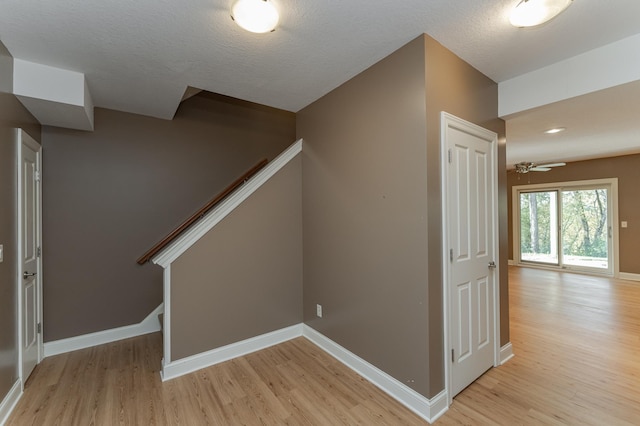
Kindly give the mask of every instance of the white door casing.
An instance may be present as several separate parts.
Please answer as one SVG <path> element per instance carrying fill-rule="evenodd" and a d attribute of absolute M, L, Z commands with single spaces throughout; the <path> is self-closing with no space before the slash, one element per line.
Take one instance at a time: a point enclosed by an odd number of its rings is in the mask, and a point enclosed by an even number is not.
<path fill-rule="evenodd" d="M 442 135 L 443 225 L 444 272 L 445 342 L 447 365 L 445 371 L 449 400 L 474 381 L 487 370 L 498 363 L 499 351 L 499 320 L 497 227 L 497 134 L 443 112 L 441 116 Z"/>
<path fill-rule="evenodd" d="M 42 271 L 40 251 L 41 243 L 41 191 L 40 180 L 41 146 L 26 134 L 23 130 L 18 129 L 18 227 L 19 231 L 18 240 L 19 262 L 18 269 L 19 295 L 19 331 L 20 341 L 19 352 L 21 368 L 20 372 L 23 385 L 35 367 L 42 360 L 42 335 L 38 327 L 41 322 L 41 279 Z"/>

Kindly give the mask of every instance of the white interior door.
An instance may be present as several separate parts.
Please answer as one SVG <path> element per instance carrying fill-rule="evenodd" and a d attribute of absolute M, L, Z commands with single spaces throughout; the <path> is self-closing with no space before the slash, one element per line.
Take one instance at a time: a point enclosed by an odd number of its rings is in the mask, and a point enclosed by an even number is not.
<path fill-rule="evenodd" d="M 443 147 L 447 148 L 444 167 L 445 211 L 445 244 L 447 248 L 446 285 L 445 291 L 448 295 L 448 317 L 450 360 L 450 397 L 454 396 L 474 381 L 496 362 L 497 316 L 497 248 L 497 134 L 443 113 Z"/>
<path fill-rule="evenodd" d="M 21 284 L 20 296 L 21 300 L 21 325 L 21 360 L 22 368 L 21 374 L 23 385 L 41 358 L 41 339 L 39 331 L 40 315 L 40 277 L 41 273 L 40 250 L 40 177 L 40 146 L 23 131 L 19 130 L 20 137 L 19 198 L 19 245 L 20 255 L 19 280 Z"/>

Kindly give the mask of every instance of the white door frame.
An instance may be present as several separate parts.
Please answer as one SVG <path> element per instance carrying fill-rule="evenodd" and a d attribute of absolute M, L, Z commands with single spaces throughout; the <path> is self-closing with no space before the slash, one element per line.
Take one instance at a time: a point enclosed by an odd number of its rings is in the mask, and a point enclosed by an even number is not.
<path fill-rule="evenodd" d="M 22 168 L 23 154 L 22 149 L 23 145 L 27 146 L 36 152 L 39 172 L 42 174 L 42 147 L 22 129 L 16 129 L 17 173 L 17 253 L 17 273 L 16 280 L 18 299 L 18 339 L 19 375 L 22 389 L 24 390 L 24 385 L 27 378 L 23 377 L 23 345 L 24 327 L 22 283 L 23 277 L 22 253 L 23 249 L 22 232 Z M 38 256 L 38 265 L 36 278 L 37 304 L 37 322 L 42 325 L 42 255 Z M 38 200 L 37 219 L 38 246 L 42 248 L 42 188 L 41 179 L 37 179 L 37 198 Z M 41 331 L 37 336 L 38 356 L 38 364 L 42 361 L 44 353 L 43 342 L 43 335 Z"/>
<path fill-rule="evenodd" d="M 442 225 L 442 267 L 444 342 L 444 353 L 445 391 L 447 395 L 447 406 L 452 403 L 453 397 L 451 393 L 452 385 L 451 360 L 451 332 L 450 303 L 451 299 L 450 292 L 451 263 L 449 261 L 449 214 L 448 210 L 449 200 L 448 187 L 449 183 L 448 170 L 448 142 L 446 136 L 448 127 L 455 127 L 467 133 L 491 140 L 491 151 L 494 167 L 492 179 L 493 195 L 491 202 L 493 209 L 492 220 L 494 227 L 494 242 L 492 250 L 496 265 L 493 275 L 494 279 L 493 293 L 494 303 L 493 327 L 494 337 L 494 367 L 500 366 L 500 267 L 498 246 L 499 242 L 498 201 L 497 144 L 498 146 L 497 134 L 446 112 L 441 111 L 441 135 L 440 139 L 441 161 Z"/>

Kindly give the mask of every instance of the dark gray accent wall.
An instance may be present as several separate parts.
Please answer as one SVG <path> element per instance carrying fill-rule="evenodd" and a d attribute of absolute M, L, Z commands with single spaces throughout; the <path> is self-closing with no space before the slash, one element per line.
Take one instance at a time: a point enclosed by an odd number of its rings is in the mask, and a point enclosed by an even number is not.
<path fill-rule="evenodd" d="M 295 140 L 295 114 L 203 92 L 183 102 L 173 120 L 169 121 L 98 108 L 95 112 L 95 132 L 86 132 L 47 127 L 43 129 L 43 190 L 44 340 L 51 341 L 140 322 L 162 302 L 162 269 L 152 264 L 138 265 L 135 260 L 184 220 L 262 158 L 272 159 Z"/>
<path fill-rule="evenodd" d="M 12 57 L 0 42 L 0 60 L 2 67 L 0 90 L 0 242 L 4 249 L 4 259 L 0 266 L 0 402 L 4 399 L 17 379 L 19 370 L 17 340 L 18 329 L 17 308 L 17 245 L 17 155 L 16 128 L 22 128 L 36 140 L 40 142 L 40 126 L 33 117 L 12 94 L 2 92 L 3 88 L 12 87 L 10 76 L 4 72 L 12 72 Z"/>
<path fill-rule="evenodd" d="M 424 34 L 298 113 L 297 120 L 298 136 L 304 138 L 303 175 L 304 322 L 425 396 L 433 397 L 444 388 L 441 247 L 440 132 L 439 112 L 443 110 L 495 131 L 501 136 L 499 166 L 504 169 L 504 123 L 497 118 L 497 85 Z M 501 294 L 506 295 L 506 254 L 501 253 L 505 270 L 501 277 Z M 508 340 L 508 315 L 502 315 L 503 339 Z M 316 318 L 316 303 L 323 306 L 323 318 Z M 501 171 L 501 201 L 504 201 L 504 175 Z M 501 233 L 507 217 L 501 214 Z M 506 235 L 501 234 L 501 246 L 506 243 Z"/>
<path fill-rule="evenodd" d="M 550 183 L 611 178 L 618 178 L 618 205 L 619 221 L 628 221 L 628 228 L 619 228 L 619 240 L 620 272 L 636 274 L 640 274 L 640 263 L 637 256 L 640 251 L 640 200 L 638 186 L 640 182 L 640 154 L 628 155 L 567 163 L 564 167 L 555 168 L 547 172 L 532 172 L 525 175 L 519 175 L 514 172 L 509 173 L 508 186 L 508 199 L 509 229 L 512 230 L 512 200 L 511 191 L 513 186 L 532 184 Z M 513 239 L 509 237 L 509 257 L 513 260 Z"/>
<path fill-rule="evenodd" d="M 302 228 L 301 205 L 301 159 L 299 154 L 238 207 L 171 264 L 171 361 L 176 360 L 276 330 L 302 322 Z"/>

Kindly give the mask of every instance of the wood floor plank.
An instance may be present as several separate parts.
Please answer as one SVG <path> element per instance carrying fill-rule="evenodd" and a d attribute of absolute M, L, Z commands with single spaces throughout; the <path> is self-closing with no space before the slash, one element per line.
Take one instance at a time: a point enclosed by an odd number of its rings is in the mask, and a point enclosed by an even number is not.
<path fill-rule="evenodd" d="M 24 395 L 6 424 L 11 426 L 42 425 L 344 425 L 424 425 L 425 421 L 304 338 L 300 338 L 163 383 L 159 376 L 162 343 L 160 334 L 156 333 L 44 359 L 26 384 Z M 511 267 L 509 274 L 511 336 L 515 357 L 503 366 L 490 370 L 458 395 L 448 410 L 435 425 L 640 425 L 640 283 L 559 272 Z"/>
<path fill-rule="evenodd" d="M 637 340 L 640 317 L 640 283 L 560 272 L 511 267 L 510 272 L 510 313 L 511 339 L 516 356 L 506 364 L 490 371 L 455 398 L 451 408 L 437 424 L 449 425 L 449 415 L 457 406 L 466 405 L 462 412 L 477 411 L 501 424 L 623 425 L 640 423 L 640 345 Z M 487 379 L 494 379 L 491 390 L 497 397 L 494 401 L 480 388 Z M 504 412 L 516 413 L 514 418 L 505 417 Z"/>

